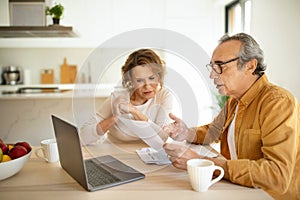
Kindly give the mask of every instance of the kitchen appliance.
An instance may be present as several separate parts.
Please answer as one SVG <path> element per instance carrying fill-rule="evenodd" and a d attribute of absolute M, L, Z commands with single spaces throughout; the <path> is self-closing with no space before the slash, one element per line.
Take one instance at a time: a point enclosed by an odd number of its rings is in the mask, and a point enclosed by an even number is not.
<path fill-rule="evenodd" d="M 2 80 L 1 84 L 4 85 L 12 85 L 23 84 L 23 72 L 21 68 L 22 67 L 12 66 L 6 66 L 2 68 L 2 72 L 1 76 Z"/>

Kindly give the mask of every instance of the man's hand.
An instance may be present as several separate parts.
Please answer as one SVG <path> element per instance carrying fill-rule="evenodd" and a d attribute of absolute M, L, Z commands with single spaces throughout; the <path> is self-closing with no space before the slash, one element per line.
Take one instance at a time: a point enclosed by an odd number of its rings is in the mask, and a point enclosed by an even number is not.
<path fill-rule="evenodd" d="M 213 158 L 209 157 L 201 156 L 189 148 L 188 146 L 184 145 L 168 143 L 164 143 L 164 148 L 167 154 L 168 154 L 173 165 L 177 168 L 185 170 L 187 169 L 187 162 L 188 160 L 197 158 L 210 160 L 214 162 L 215 164 L 216 165 L 222 167 L 224 170 L 224 179 L 229 179 L 229 175 L 227 165 L 227 160 L 222 157 Z M 218 176 L 220 172 L 217 169 L 214 173 L 214 176 Z"/>
<path fill-rule="evenodd" d="M 228 180 L 229 178 L 229 174 L 227 166 L 227 160 L 223 157 L 212 158 L 210 157 L 202 157 L 205 159 L 213 161 L 215 164 L 216 165 L 222 167 L 224 171 L 224 175 L 223 179 L 224 179 Z M 214 173 L 214 176 L 218 176 L 220 173 L 219 169 L 218 171 L 217 169 Z"/>
<path fill-rule="evenodd" d="M 177 141 L 181 141 L 186 140 L 186 141 L 191 143 L 195 141 L 196 132 L 195 129 L 189 128 L 186 125 L 183 121 L 171 113 L 169 114 L 170 118 L 174 120 L 174 122 L 163 127 L 163 130 L 167 133 L 168 133 L 171 138 Z"/>
<path fill-rule="evenodd" d="M 200 156 L 195 152 L 189 148 L 185 145 L 174 144 L 170 143 L 165 143 L 164 146 L 164 148 L 166 152 L 170 157 L 170 159 L 173 165 L 178 168 L 186 170 L 187 168 L 187 161 L 194 158 L 200 158 Z"/>

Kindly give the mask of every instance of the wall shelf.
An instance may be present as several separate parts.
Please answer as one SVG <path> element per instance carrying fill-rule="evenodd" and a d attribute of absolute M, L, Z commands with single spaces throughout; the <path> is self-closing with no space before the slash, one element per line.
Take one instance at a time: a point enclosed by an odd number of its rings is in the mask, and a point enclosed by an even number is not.
<path fill-rule="evenodd" d="M 66 37 L 77 37 L 77 35 L 73 32 L 73 28 L 70 26 L 50 25 L 48 26 L 0 26 L 0 38 L 46 38 L 61 37 L 65 38 Z"/>

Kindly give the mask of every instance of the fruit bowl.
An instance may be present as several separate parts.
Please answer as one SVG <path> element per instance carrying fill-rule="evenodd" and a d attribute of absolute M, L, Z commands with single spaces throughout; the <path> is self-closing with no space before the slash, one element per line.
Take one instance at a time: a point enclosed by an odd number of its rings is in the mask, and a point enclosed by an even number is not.
<path fill-rule="evenodd" d="M 31 151 L 27 153 L 27 154 L 23 156 L 9 161 L 3 162 L 0 163 L 0 181 L 4 179 L 8 178 L 14 175 L 20 171 L 28 160 L 29 160 L 30 156 L 31 156 L 32 150 Z"/>

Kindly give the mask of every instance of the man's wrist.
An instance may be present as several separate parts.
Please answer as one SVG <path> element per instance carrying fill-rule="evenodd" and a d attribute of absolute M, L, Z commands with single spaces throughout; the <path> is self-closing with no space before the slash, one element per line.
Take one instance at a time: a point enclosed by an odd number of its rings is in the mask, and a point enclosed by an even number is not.
<path fill-rule="evenodd" d="M 194 128 L 189 128 L 188 131 L 188 140 L 187 138 L 188 142 L 192 143 L 196 143 L 197 142 L 197 138 L 196 129 Z"/>

